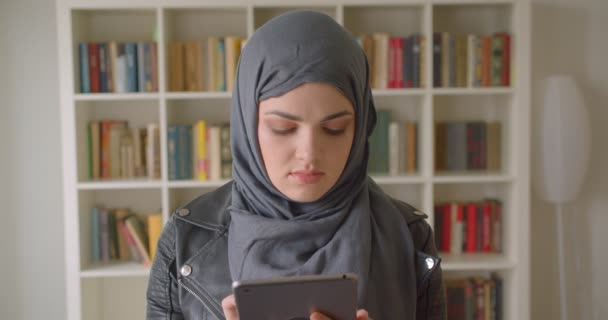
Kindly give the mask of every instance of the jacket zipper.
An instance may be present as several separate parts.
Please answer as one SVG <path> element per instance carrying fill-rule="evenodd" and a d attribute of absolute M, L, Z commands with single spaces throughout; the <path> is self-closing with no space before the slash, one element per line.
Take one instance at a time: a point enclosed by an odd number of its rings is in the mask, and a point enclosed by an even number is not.
<path fill-rule="evenodd" d="M 205 302 L 205 299 L 204 299 L 185 284 L 182 279 L 179 279 L 178 282 L 179 285 L 195 297 L 210 311 L 215 315 L 217 319 L 224 319 L 223 314 L 218 314 L 214 307 Z"/>

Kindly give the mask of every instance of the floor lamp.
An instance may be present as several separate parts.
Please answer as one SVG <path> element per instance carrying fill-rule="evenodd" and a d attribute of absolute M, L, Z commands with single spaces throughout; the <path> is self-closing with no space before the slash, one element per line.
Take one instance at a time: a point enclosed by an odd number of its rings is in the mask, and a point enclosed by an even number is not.
<path fill-rule="evenodd" d="M 563 206 L 576 199 L 585 177 L 589 161 L 590 145 L 590 125 L 586 107 L 579 89 L 573 78 L 567 75 L 552 75 L 545 79 L 544 101 L 540 106 L 537 140 L 538 146 L 536 189 L 542 199 L 554 205 L 556 209 L 556 221 L 559 265 L 560 311 L 562 320 L 568 319 L 568 310 L 566 298 L 566 286 L 563 220 Z"/>

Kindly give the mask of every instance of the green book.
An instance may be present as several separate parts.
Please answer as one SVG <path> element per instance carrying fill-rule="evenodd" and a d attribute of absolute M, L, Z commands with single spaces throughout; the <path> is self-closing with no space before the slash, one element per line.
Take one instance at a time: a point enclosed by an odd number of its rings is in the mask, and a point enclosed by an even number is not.
<path fill-rule="evenodd" d="M 376 127 L 369 140 L 369 154 L 368 173 L 373 174 L 388 174 L 389 170 L 389 163 L 388 159 L 389 155 L 389 134 L 390 112 L 385 110 L 377 110 L 377 120 Z"/>

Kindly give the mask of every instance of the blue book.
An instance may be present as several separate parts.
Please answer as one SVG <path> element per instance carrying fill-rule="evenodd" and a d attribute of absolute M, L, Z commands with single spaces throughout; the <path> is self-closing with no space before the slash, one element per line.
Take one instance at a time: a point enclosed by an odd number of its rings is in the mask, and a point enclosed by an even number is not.
<path fill-rule="evenodd" d="M 125 43 L 125 51 L 127 64 L 126 68 L 127 84 L 127 92 L 138 92 L 138 84 L 137 61 L 137 54 L 138 56 L 137 44 L 133 42 Z"/>
<path fill-rule="evenodd" d="M 224 38 L 219 38 L 218 41 L 218 53 L 217 57 L 221 60 L 220 61 L 221 70 L 219 70 L 220 80 L 218 88 L 219 91 L 226 91 L 226 68 L 225 49 L 225 45 Z"/>
<path fill-rule="evenodd" d="M 100 245 L 99 241 L 100 237 L 99 224 L 99 211 L 97 207 L 93 207 L 91 210 L 91 258 L 93 263 L 99 263 L 101 260 Z"/>
<path fill-rule="evenodd" d="M 137 71 L 138 77 L 137 81 L 138 89 L 139 92 L 145 92 L 145 57 L 144 59 L 145 46 L 143 42 L 138 42 L 137 45 Z"/>
<path fill-rule="evenodd" d="M 88 59 L 88 43 L 82 42 L 79 46 L 80 68 L 80 77 L 81 93 L 91 93 L 90 86 L 89 66 Z"/>
<path fill-rule="evenodd" d="M 100 82 L 100 92 L 104 93 L 109 91 L 108 88 L 108 68 L 109 64 L 108 63 L 109 53 L 108 48 L 106 43 L 98 43 L 99 62 Z"/>
<path fill-rule="evenodd" d="M 191 139 L 190 127 L 186 125 L 182 125 L 178 127 L 178 151 L 179 149 L 178 157 L 179 179 L 188 179 L 192 178 L 191 170 L 190 169 L 192 165 L 191 144 L 192 144 Z"/>

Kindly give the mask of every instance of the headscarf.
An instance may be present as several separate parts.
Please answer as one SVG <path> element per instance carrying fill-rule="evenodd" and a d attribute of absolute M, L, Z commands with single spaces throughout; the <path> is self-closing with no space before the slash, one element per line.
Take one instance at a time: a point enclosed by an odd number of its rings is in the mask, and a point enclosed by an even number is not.
<path fill-rule="evenodd" d="M 387 195 L 367 176 L 368 142 L 376 123 L 376 113 L 368 80 L 369 68 L 364 52 L 353 36 L 330 17 L 321 13 L 304 10 L 296 10 L 275 17 L 259 28 L 247 42 L 240 56 L 232 99 L 231 120 L 231 146 L 233 154 L 233 184 L 228 246 L 229 264 L 232 280 L 240 280 L 311 274 L 332 274 L 350 272 L 358 275 L 358 307 L 367 309 L 372 317 L 378 319 L 413 319 L 415 315 L 416 290 L 413 245 L 410 234 L 402 214 Z M 316 202 L 293 202 L 273 186 L 266 171 L 260 151 L 257 134 L 259 102 L 270 97 L 278 97 L 307 82 L 318 82 L 332 85 L 342 92 L 353 104 L 355 115 L 355 131 L 349 157 L 342 173 L 333 187 Z"/>

